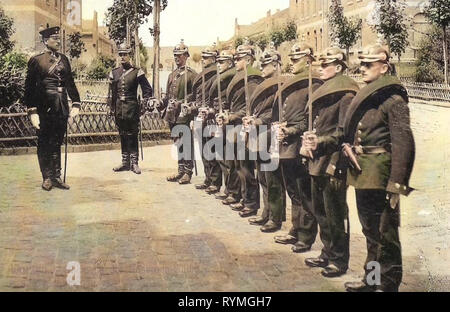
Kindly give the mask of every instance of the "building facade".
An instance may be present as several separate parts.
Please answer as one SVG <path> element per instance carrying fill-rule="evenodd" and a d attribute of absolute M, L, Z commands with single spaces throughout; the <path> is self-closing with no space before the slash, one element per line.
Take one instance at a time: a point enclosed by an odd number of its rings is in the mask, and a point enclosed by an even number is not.
<path fill-rule="evenodd" d="M 295 21 L 297 28 L 298 38 L 305 41 L 310 45 L 318 52 L 331 45 L 330 32 L 327 18 L 332 1 L 330 0 L 290 0 L 289 7 L 272 15 L 269 10 L 266 17 L 250 25 L 239 25 L 236 19 L 235 32 L 235 37 L 254 36 L 265 32 L 268 33 L 272 29 L 282 25 L 291 20 Z M 352 56 L 359 51 L 365 46 L 376 42 L 380 40 L 377 34 L 372 30 L 371 25 L 374 21 L 373 18 L 376 8 L 374 0 L 341 0 L 345 16 L 362 20 L 362 24 L 361 37 L 351 51 Z M 406 5 L 406 22 L 408 27 L 409 39 L 410 43 L 405 54 L 401 57 L 404 61 L 410 61 L 415 58 L 419 43 L 428 29 L 429 25 L 423 12 L 423 8 L 427 1 L 422 0 L 412 1 L 404 1 Z"/>
<path fill-rule="evenodd" d="M 82 21 L 82 0 L 0 0 L 0 4 L 3 8 L 8 16 L 14 19 L 14 26 L 16 31 L 12 39 L 16 42 L 16 49 L 33 54 L 40 51 L 44 48 L 39 31 L 41 27 L 48 27 L 59 26 L 61 29 L 61 42 L 62 40 L 61 52 L 67 53 L 68 49 L 68 39 L 70 34 L 77 32 L 81 33 L 87 50 L 82 57 L 85 62 L 89 62 L 94 57 L 99 54 L 104 53 L 108 55 L 114 53 L 114 43 L 104 35 L 104 29 L 98 27 L 97 14 L 95 11 L 93 20 L 87 21 Z"/>

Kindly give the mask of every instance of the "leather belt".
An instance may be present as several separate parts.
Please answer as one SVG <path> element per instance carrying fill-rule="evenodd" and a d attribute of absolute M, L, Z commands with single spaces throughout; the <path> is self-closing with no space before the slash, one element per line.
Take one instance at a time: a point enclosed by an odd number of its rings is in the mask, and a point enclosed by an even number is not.
<path fill-rule="evenodd" d="M 360 155 L 365 154 L 380 154 L 389 153 L 389 152 L 386 148 L 378 146 L 363 146 L 357 145 L 359 146 L 354 146 L 354 147 L 356 154 Z"/>

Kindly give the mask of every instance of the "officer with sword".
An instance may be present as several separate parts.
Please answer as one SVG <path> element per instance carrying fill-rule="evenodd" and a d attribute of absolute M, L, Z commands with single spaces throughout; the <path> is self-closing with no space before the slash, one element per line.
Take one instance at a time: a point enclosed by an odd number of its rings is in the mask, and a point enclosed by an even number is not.
<path fill-rule="evenodd" d="M 68 117 L 74 118 L 78 115 L 81 107 L 80 97 L 74 81 L 69 60 L 66 56 L 58 52 L 60 45 L 60 27 L 52 27 L 39 31 L 46 48 L 43 52 L 31 58 L 28 63 L 27 77 L 25 83 L 25 96 L 24 101 L 33 127 L 37 129 L 38 141 L 37 153 L 39 164 L 43 179 L 42 189 L 49 192 L 54 187 L 66 190 L 71 189 L 61 178 L 61 146 L 67 130 Z M 68 96 L 72 102 L 72 108 L 70 109 L 68 103 Z"/>

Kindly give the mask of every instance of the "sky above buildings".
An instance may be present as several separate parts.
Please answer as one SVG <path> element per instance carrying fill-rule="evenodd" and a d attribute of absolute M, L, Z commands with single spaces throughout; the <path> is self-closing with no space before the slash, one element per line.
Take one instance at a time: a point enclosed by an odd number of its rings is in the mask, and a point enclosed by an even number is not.
<path fill-rule="evenodd" d="M 272 15 L 278 9 L 282 10 L 289 7 L 289 0 L 168 0 L 168 7 L 161 13 L 161 46 L 172 46 L 178 43 L 183 38 L 188 45 L 209 45 L 216 41 L 218 36 L 222 40 L 229 40 L 234 34 L 235 18 L 238 18 L 238 24 L 249 24 L 256 21 L 261 18 L 265 17 L 268 10 L 272 10 Z M 105 12 L 112 4 L 114 0 L 83 0 L 83 19 L 92 19 L 94 10 L 98 12 L 99 20 L 99 24 L 103 24 Z M 153 46 L 153 39 L 148 29 L 153 23 L 153 17 L 150 15 L 150 24 L 141 26 L 140 35 L 146 46 Z"/>

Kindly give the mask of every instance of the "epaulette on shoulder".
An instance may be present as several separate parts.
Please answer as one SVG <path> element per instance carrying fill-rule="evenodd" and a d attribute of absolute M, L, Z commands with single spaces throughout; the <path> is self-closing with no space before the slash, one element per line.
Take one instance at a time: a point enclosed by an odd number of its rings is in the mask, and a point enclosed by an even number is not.
<path fill-rule="evenodd" d="M 33 56 L 33 58 L 40 56 L 45 54 L 45 51 L 42 51 L 38 53 Z"/>

